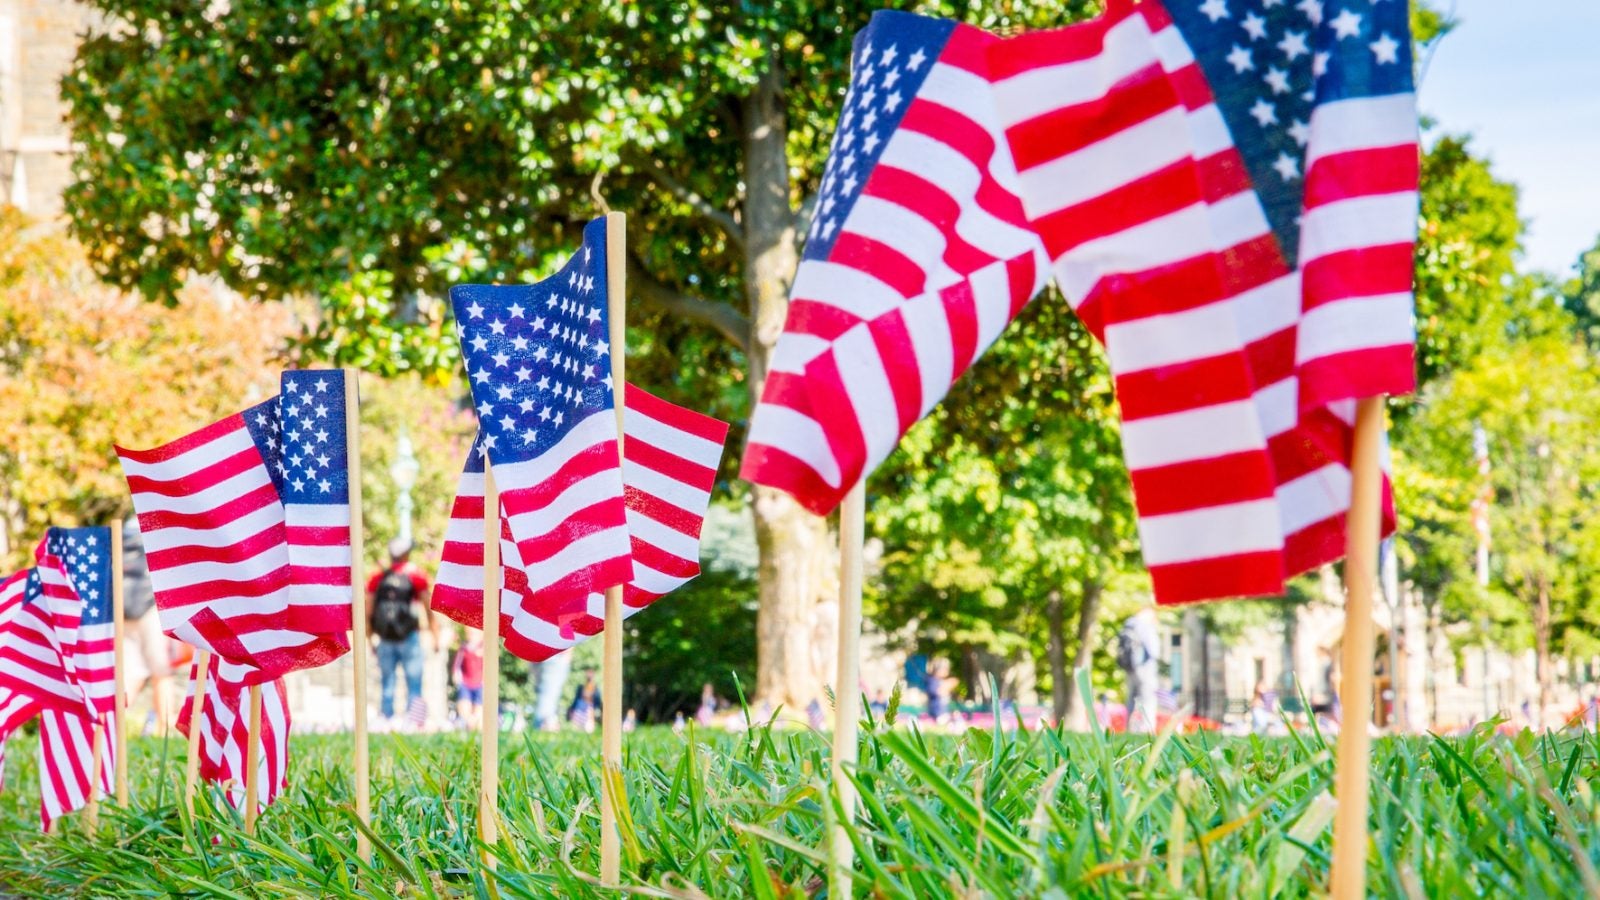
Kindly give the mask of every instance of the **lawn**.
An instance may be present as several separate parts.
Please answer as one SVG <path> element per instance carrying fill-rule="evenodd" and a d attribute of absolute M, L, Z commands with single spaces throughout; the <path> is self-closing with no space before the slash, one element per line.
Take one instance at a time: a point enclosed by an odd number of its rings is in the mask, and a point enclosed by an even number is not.
<path fill-rule="evenodd" d="M 1331 842 L 1331 748 L 1316 734 L 1268 740 L 1202 734 L 1142 737 L 1065 734 L 1053 731 L 924 735 L 878 721 L 865 730 L 858 780 L 865 806 L 853 836 L 857 847 L 856 894 L 891 897 L 1306 896 L 1324 890 Z M 293 738 L 290 789 L 261 819 L 258 838 L 245 839 L 234 816 L 209 800 L 189 821 L 174 803 L 181 776 L 181 742 L 140 739 L 132 747 L 133 809 L 105 811 L 99 837 L 84 836 L 73 823 L 55 837 L 37 834 L 36 746 L 31 738 L 14 738 L 0 813 L 0 892 L 31 896 L 437 896 L 572 897 L 597 895 L 599 735 L 504 735 L 502 739 L 502 845 L 493 877 L 478 864 L 474 836 L 477 744 L 467 735 L 373 737 L 375 863 L 366 867 L 354 857 L 348 737 L 299 735 Z M 1593 734 L 1535 737 L 1409 738 L 1376 742 L 1368 887 L 1375 895 L 1423 897 L 1505 894 L 1529 897 L 1572 897 L 1600 892 L 1594 869 L 1600 838 L 1600 811 L 1591 786 L 1600 768 L 1600 745 Z M 757 729 L 741 734 L 684 734 L 649 728 L 628 736 L 626 774 L 630 816 L 623 821 L 624 880 L 643 894 L 680 897 L 781 897 L 825 894 L 827 737 L 812 732 Z"/>

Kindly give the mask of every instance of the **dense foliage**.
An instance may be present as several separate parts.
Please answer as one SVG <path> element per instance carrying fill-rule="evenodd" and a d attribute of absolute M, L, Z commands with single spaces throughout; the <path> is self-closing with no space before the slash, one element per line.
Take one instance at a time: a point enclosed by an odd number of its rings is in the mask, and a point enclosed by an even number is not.
<path fill-rule="evenodd" d="M 32 559 L 33 546 L 48 525 L 100 524 L 132 510 L 113 445 L 150 448 L 255 402 L 276 391 L 274 361 L 293 324 L 287 308 L 258 307 L 203 281 L 190 285 L 173 298 L 170 308 L 152 307 L 132 294 L 100 284 L 86 265 L 81 249 L 54 227 L 33 223 L 9 207 L 0 209 L 0 435 L 0 564 L 8 572 Z"/>

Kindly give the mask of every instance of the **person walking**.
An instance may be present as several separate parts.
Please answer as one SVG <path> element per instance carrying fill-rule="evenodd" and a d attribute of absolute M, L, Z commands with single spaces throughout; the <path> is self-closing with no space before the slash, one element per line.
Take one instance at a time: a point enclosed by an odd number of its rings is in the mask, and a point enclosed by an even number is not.
<path fill-rule="evenodd" d="M 580 685 L 568 710 L 568 720 L 576 727 L 586 732 L 593 732 L 600 709 L 601 701 L 598 685 L 595 678 L 595 670 L 589 668 L 585 673 L 584 683 Z"/>
<path fill-rule="evenodd" d="M 391 561 L 388 566 L 372 575 L 367 585 L 370 632 L 377 639 L 376 650 L 381 688 L 380 713 L 392 728 L 395 724 L 395 692 L 397 673 L 403 672 L 406 682 L 408 701 L 408 723 L 419 730 L 426 719 L 426 704 L 422 696 L 423 662 L 424 655 L 419 633 L 423 622 L 429 622 L 435 644 L 439 641 L 438 625 L 428 614 L 426 603 L 431 584 L 425 573 L 408 559 L 413 548 L 409 542 L 396 537 L 388 546 Z"/>
<path fill-rule="evenodd" d="M 457 714 L 467 728 L 474 730 L 479 729 L 482 705 L 483 671 L 484 662 L 482 632 L 470 627 L 465 629 L 465 636 L 462 644 L 456 652 L 452 672 L 457 691 Z"/>
<path fill-rule="evenodd" d="M 144 729 L 145 734 L 166 735 L 173 722 L 170 681 L 174 671 L 169 639 L 162 630 L 154 602 L 153 590 L 140 530 L 136 519 L 131 517 L 123 522 L 123 560 L 124 616 L 128 646 L 131 651 L 126 703 L 130 706 L 147 683 L 151 690 L 151 712 Z"/>
<path fill-rule="evenodd" d="M 700 702 L 696 712 L 696 722 L 703 727 L 711 724 L 715 716 L 718 704 L 712 683 L 707 682 L 703 684 Z"/>
<path fill-rule="evenodd" d="M 1128 688 L 1127 713 L 1127 732 L 1146 733 L 1154 730 L 1157 710 L 1156 698 L 1159 648 L 1158 621 L 1154 607 L 1146 605 L 1127 619 L 1118 633 L 1116 662 L 1126 676 Z"/>

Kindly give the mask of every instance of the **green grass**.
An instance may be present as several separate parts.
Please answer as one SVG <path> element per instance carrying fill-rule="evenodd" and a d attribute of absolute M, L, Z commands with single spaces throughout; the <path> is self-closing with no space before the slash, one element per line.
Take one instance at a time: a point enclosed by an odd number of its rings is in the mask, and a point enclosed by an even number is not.
<path fill-rule="evenodd" d="M 1111 737 L 1043 732 L 930 736 L 878 724 L 865 731 L 858 773 L 865 814 L 853 832 L 857 853 L 856 894 L 889 897 L 1251 897 L 1316 895 L 1325 889 L 1331 842 L 1331 749 L 1316 735 L 1273 740 L 1208 736 Z M 469 736 L 373 737 L 374 865 L 362 865 L 354 855 L 348 737 L 294 736 L 290 790 L 264 817 L 253 841 L 212 797 L 189 821 L 174 804 L 181 780 L 181 743 L 140 740 L 132 747 L 133 808 L 105 810 L 100 836 L 85 837 L 74 823 L 56 836 L 38 835 L 35 744 L 15 737 L 0 810 L 0 892 L 31 896 L 434 896 L 597 897 L 599 735 L 503 735 L 500 847 L 498 873 L 489 877 L 476 860 L 476 743 Z M 1593 735 L 1492 738 L 1378 740 L 1374 750 L 1369 888 L 1378 897 L 1469 896 L 1575 897 L 1600 890 L 1594 874 L 1600 813 L 1591 785 L 1600 769 L 1600 744 Z M 835 811 L 827 796 L 827 738 L 802 730 L 683 736 L 650 728 L 628 736 L 626 772 L 630 814 L 622 824 L 625 882 L 654 896 L 772 898 L 826 894 L 824 833 Z"/>

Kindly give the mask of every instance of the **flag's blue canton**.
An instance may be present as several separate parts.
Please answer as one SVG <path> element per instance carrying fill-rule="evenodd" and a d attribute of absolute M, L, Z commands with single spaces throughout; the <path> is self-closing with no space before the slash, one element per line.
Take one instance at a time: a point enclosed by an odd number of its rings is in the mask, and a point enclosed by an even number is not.
<path fill-rule="evenodd" d="M 805 249 L 806 259 L 825 259 L 831 252 L 842 226 L 884 149 L 945 46 L 956 22 L 893 11 L 879 11 L 855 38 L 849 90 L 838 120 Z"/>
<path fill-rule="evenodd" d="M 43 592 L 42 577 L 38 566 L 30 567 L 25 586 L 24 604 L 43 602 Z"/>
<path fill-rule="evenodd" d="M 269 473 L 275 489 L 281 498 L 284 488 L 284 479 L 287 473 L 287 463 L 283 460 L 278 398 L 274 397 L 247 409 L 241 414 L 247 429 Z"/>
<path fill-rule="evenodd" d="M 107 526 L 75 528 L 49 528 L 45 551 L 60 560 L 74 590 L 83 601 L 82 625 L 102 624 L 111 620 L 112 614 L 111 565 L 111 532 Z"/>
<path fill-rule="evenodd" d="M 1291 266 L 1296 262 L 1303 193 L 1304 163 L 1313 106 L 1343 99 L 1382 96 L 1410 92 L 1413 84 L 1408 5 L 1400 0 L 1187 0 L 1172 0 L 1167 7 L 1203 70 L 1263 204 L 1277 240 Z"/>
<path fill-rule="evenodd" d="M 285 504 L 348 504 L 348 465 L 346 455 L 344 376 L 342 370 L 297 370 L 283 372 L 279 398 L 280 493 Z"/>
<path fill-rule="evenodd" d="M 577 423 L 594 414 L 614 410 L 607 305 L 605 220 L 597 219 L 585 226 L 582 246 L 556 274 L 533 285 L 458 285 L 449 291 L 482 434 L 477 452 L 486 449 L 492 462 L 502 464 L 536 458 L 560 441 Z"/>

